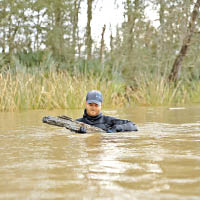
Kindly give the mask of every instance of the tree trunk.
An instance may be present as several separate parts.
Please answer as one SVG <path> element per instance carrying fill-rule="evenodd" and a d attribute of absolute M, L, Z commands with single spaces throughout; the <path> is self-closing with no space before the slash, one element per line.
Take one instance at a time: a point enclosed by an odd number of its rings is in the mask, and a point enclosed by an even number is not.
<path fill-rule="evenodd" d="M 74 8 L 73 8 L 74 10 L 72 22 L 73 26 L 72 39 L 72 48 L 73 58 L 72 62 L 74 61 L 76 53 L 77 36 L 78 21 L 78 17 L 79 13 L 81 0 L 77 1 L 79 0 L 75 0 L 74 3 Z"/>
<path fill-rule="evenodd" d="M 128 52 L 130 53 L 132 52 L 133 44 L 133 30 L 135 22 L 135 18 L 134 20 L 132 10 L 132 5 L 130 4 L 132 4 L 131 0 L 127 0 L 127 1 L 128 17 L 127 15 L 128 19 L 128 45 L 127 43 L 128 47 Z"/>
<path fill-rule="evenodd" d="M 58 44 L 54 44 L 54 45 L 56 52 L 55 52 L 58 57 L 61 58 L 62 54 L 63 49 L 64 51 L 64 40 L 63 36 L 62 21 L 62 15 L 61 17 L 62 12 L 59 3 L 58 5 L 54 5 L 56 6 L 55 11 L 55 26 L 54 28 L 57 35 L 57 40 Z"/>
<path fill-rule="evenodd" d="M 104 71 L 104 54 L 105 48 L 104 37 L 106 26 L 105 24 L 102 30 L 101 40 L 100 53 L 100 59 L 102 67 L 102 71 Z"/>
<path fill-rule="evenodd" d="M 159 15 L 159 19 L 160 25 L 162 30 L 163 29 L 164 21 L 164 15 L 165 7 L 164 9 L 165 5 L 164 7 L 164 1 L 162 0 L 160 0 L 159 4 L 160 4 Z"/>
<path fill-rule="evenodd" d="M 113 38 L 112 31 L 111 29 L 110 40 L 110 51 L 112 55 L 113 52 Z"/>
<path fill-rule="evenodd" d="M 3 26 L 3 30 L 2 33 L 3 31 L 2 35 L 3 35 L 1 44 L 2 46 L 2 53 L 5 53 L 6 45 L 6 26 L 7 25 Z M 2 12 L 2 14 L 5 18 L 6 14 L 6 9 L 3 5 Z"/>
<path fill-rule="evenodd" d="M 71 131 L 75 132 L 79 130 L 81 129 L 79 128 L 83 128 L 85 129 L 87 133 L 104 132 L 106 132 L 105 131 L 97 127 L 86 124 L 82 122 L 76 121 L 71 118 L 67 116 L 61 116 L 55 117 L 49 116 L 47 117 L 43 117 L 42 122 L 47 124 L 61 127 L 65 127 L 65 128 L 70 130 Z"/>
<path fill-rule="evenodd" d="M 126 2 L 127 6 L 128 28 L 128 39 L 127 44 L 129 55 L 130 56 L 131 56 L 133 48 L 133 39 L 134 41 L 133 33 L 134 35 L 133 30 L 135 26 L 135 22 L 138 16 L 137 15 L 139 8 L 139 2 L 140 4 L 139 0 L 134 0 L 134 2 L 130 1 L 132 0 L 127 0 Z"/>
<path fill-rule="evenodd" d="M 168 81 L 172 81 L 176 82 L 180 77 L 181 69 L 183 60 L 187 52 L 188 48 L 190 44 L 191 39 L 194 32 L 195 27 L 195 23 L 198 15 L 200 4 L 200 0 L 197 0 L 194 7 L 192 14 L 191 20 L 189 24 L 187 34 L 184 39 L 183 42 L 181 49 L 175 60 L 170 74 L 168 78 L 170 80 Z"/>
<path fill-rule="evenodd" d="M 86 45 L 87 55 L 87 59 L 89 60 L 91 59 L 92 45 L 91 29 L 92 12 L 92 4 L 93 0 L 87 0 L 88 7 L 87 12 L 87 21 L 86 36 Z"/>

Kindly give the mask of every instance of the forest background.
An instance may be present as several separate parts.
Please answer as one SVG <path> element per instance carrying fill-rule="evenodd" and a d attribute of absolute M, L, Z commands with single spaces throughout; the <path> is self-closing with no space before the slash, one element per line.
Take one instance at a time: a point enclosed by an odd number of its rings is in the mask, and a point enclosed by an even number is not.
<path fill-rule="evenodd" d="M 199 14 L 200 0 L 122 0 L 123 6 L 122 17 L 123 21 L 113 29 L 107 26 L 100 27 L 102 31 L 99 36 L 101 41 L 95 40 L 92 35 L 93 28 L 91 23 L 95 14 L 95 6 L 97 2 L 105 0 L 0 0 L 0 111 L 12 111 L 28 109 L 52 109 L 83 108 L 86 92 L 95 88 L 103 93 L 105 107 L 127 106 L 132 105 L 178 105 L 200 103 L 200 21 Z M 146 10 L 151 10 L 158 16 L 156 20 L 157 26 L 145 15 Z M 80 27 L 82 12 L 86 12 L 87 20 L 85 27 Z M 113 4 L 118 8 L 118 1 L 113 0 Z M 109 39 L 105 36 L 109 29 Z"/>

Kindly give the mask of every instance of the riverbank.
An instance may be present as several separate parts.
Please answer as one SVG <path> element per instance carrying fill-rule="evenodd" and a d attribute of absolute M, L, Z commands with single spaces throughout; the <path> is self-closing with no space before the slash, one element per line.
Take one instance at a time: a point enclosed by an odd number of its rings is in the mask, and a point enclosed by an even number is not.
<path fill-rule="evenodd" d="M 64 109 L 83 108 L 87 91 L 94 89 L 100 90 L 103 94 L 104 98 L 104 107 L 109 107 L 111 108 L 120 107 L 133 104 L 134 105 L 181 105 L 200 102 L 200 82 L 198 81 L 188 83 L 179 81 L 176 85 L 170 84 L 163 78 L 158 77 L 150 78 L 143 76 L 138 77 L 135 81 L 134 86 L 114 78 L 111 80 L 104 76 L 86 75 L 80 73 L 76 75 L 71 75 L 65 71 L 58 72 L 54 71 L 46 72 L 38 71 L 34 73 L 22 72 L 15 72 L 8 71 L 0 73 L 0 86 L 1 90 L 0 101 L 0 111 L 15 111 L 33 109 Z"/>

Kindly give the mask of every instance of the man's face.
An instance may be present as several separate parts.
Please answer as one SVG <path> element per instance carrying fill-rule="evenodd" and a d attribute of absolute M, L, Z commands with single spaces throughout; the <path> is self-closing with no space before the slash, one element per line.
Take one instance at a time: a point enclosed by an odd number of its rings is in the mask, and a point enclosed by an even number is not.
<path fill-rule="evenodd" d="M 93 117 L 98 115 L 101 111 L 101 105 L 99 105 L 95 103 L 89 103 L 88 105 L 86 101 L 86 109 L 87 113 L 89 116 L 93 116 Z"/>

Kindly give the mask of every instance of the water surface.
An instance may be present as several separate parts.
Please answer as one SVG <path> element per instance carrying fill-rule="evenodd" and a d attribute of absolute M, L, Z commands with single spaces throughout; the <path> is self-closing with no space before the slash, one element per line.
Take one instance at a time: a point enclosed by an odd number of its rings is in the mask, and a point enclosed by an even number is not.
<path fill-rule="evenodd" d="M 83 199 L 114 199 L 119 200 L 123 199 L 139 200 L 143 199 L 162 200 L 195 200 L 200 199 L 200 105 L 181 108 L 155 107 L 138 107 L 115 110 L 104 109 L 104 114 L 131 120 L 137 123 L 140 132 L 114 133 L 75 134 L 65 129 L 48 125 L 41 122 L 42 117 L 50 115 L 55 116 L 64 114 L 76 118 L 82 116 L 82 110 L 34 111 L 15 113 L 0 113 L 0 199 L 72 199 L 76 200 Z"/>

